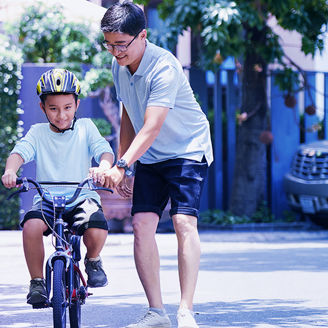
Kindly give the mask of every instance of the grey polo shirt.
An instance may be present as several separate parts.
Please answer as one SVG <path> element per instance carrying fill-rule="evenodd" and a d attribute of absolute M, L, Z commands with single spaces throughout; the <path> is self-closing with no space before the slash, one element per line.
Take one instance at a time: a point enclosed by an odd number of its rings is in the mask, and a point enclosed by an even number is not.
<path fill-rule="evenodd" d="M 142 59 L 136 72 L 132 76 L 126 66 L 119 66 L 115 58 L 113 58 L 112 71 L 118 99 L 123 103 L 136 133 L 140 131 L 144 123 L 145 108 L 152 106 L 167 107 L 169 111 L 159 134 L 151 146 L 139 160 L 145 164 L 149 164 L 177 158 L 183 158 L 201 161 L 204 155 L 209 166 L 213 159 L 213 155 L 210 134 L 209 124 L 206 116 L 201 109 L 194 96 L 189 83 L 178 60 L 168 51 L 147 41 L 147 45 Z"/>

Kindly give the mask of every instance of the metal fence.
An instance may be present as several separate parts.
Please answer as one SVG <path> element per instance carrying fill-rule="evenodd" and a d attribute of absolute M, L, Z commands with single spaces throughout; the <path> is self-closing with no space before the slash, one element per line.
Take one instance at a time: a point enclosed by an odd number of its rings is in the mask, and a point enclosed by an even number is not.
<path fill-rule="evenodd" d="M 328 73 L 316 72 L 306 72 L 307 88 L 295 94 L 296 104 L 294 108 L 286 107 L 284 94 L 274 83 L 274 71 L 268 79 L 268 99 L 270 111 L 270 124 L 273 137 L 273 143 L 267 147 L 268 157 L 267 187 L 268 203 L 276 218 L 281 217 L 283 212 L 288 209 L 287 200 L 283 187 L 283 177 L 289 170 L 295 151 L 300 144 L 322 139 L 328 139 L 328 125 L 327 121 L 328 99 Z M 212 135 L 215 160 L 211 168 L 202 201 L 202 209 L 214 208 L 227 209 L 229 202 L 233 177 L 236 143 L 236 112 L 240 107 L 241 90 L 237 72 L 231 69 L 221 70 L 213 74 L 211 83 L 207 77 L 207 72 L 191 68 L 189 73 L 191 85 L 201 104 L 203 109 L 212 121 Z M 313 105 L 317 108 L 316 115 L 308 115 L 304 109 L 309 105 Z"/>

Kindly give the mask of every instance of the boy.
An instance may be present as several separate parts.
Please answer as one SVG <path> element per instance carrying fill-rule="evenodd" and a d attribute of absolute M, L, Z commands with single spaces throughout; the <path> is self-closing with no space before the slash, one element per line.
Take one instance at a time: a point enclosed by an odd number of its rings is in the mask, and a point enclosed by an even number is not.
<path fill-rule="evenodd" d="M 133 192 L 132 220 L 134 235 L 134 252 L 136 268 L 148 299 L 149 310 L 139 323 L 129 325 L 128 328 L 171 327 L 170 320 L 165 311 L 161 295 L 159 274 L 160 262 L 155 236 L 157 225 L 169 198 L 171 199 L 171 214 L 178 242 L 178 265 L 181 295 L 180 303 L 177 315 L 178 328 L 198 328 L 193 312 L 193 298 L 197 279 L 200 256 L 200 244 L 197 225 L 201 192 L 208 167 L 213 159 L 208 120 L 195 99 L 189 83 L 178 60 L 169 52 L 149 42 L 146 38 L 145 19 L 143 11 L 136 5 L 127 1 L 123 3 L 116 3 L 107 10 L 101 22 L 101 28 L 104 35 L 104 45 L 113 56 L 112 72 L 118 98 L 123 104 L 118 161 L 114 167 L 105 171 L 101 181 L 105 186 L 116 187 L 121 196 L 127 196 L 129 192 L 128 180 L 126 176 L 130 174 L 129 166 L 137 161 Z"/>
<path fill-rule="evenodd" d="M 2 180 L 5 187 L 11 188 L 16 186 L 17 170 L 24 164 L 36 160 L 36 180 L 41 181 L 75 181 L 80 182 L 90 174 L 96 181 L 99 168 L 106 169 L 110 169 L 113 162 L 113 152 L 107 141 L 101 137 L 96 127 L 90 119 L 76 119 L 75 114 L 79 105 L 80 83 L 72 72 L 62 69 L 53 69 L 43 73 L 37 84 L 37 93 L 41 100 L 40 107 L 50 123 L 41 123 L 33 125 L 24 137 L 15 146 L 7 160 Z M 105 243 L 108 232 L 108 226 L 100 205 L 100 197 L 95 191 L 83 190 L 79 197 L 64 213 L 64 219 L 79 235 L 83 235 L 83 241 L 87 249 L 85 261 L 85 269 L 88 276 L 87 284 L 91 287 L 101 287 L 107 285 L 107 278 L 102 266 L 101 260 L 99 255 Z M 35 195 L 32 209 L 26 213 L 21 223 L 23 230 L 23 245 L 26 262 L 31 278 L 29 292 L 27 296 L 27 304 L 44 303 L 47 297 L 43 271 L 44 251 L 43 236 L 50 234 L 53 223 L 53 209 L 42 202 L 42 213 L 40 195 Z M 52 195 L 61 195 L 72 196 L 74 189 L 62 187 L 50 191 Z M 99 167 L 90 169 L 92 157 L 99 163 Z"/>

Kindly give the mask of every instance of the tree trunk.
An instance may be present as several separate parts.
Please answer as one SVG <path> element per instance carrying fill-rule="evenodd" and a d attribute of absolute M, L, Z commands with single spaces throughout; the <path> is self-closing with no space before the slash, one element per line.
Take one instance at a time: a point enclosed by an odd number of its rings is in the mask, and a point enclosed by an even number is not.
<path fill-rule="evenodd" d="M 242 86 L 242 102 L 241 111 L 247 113 L 247 119 L 238 127 L 236 149 L 236 158 L 234 170 L 234 175 L 230 205 L 230 211 L 236 215 L 245 215 L 250 216 L 254 213 L 261 202 L 266 199 L 266 148 L 259 138 L 261 132 L 267 128 L 266 122 L 267 104 L 267 66 L 263 59 L 259 57 L 253 49 L 249 49 L 246 53 L 243 67 Z M 261 34 L 252 30 L 252 37 L 261 38 Z"/>

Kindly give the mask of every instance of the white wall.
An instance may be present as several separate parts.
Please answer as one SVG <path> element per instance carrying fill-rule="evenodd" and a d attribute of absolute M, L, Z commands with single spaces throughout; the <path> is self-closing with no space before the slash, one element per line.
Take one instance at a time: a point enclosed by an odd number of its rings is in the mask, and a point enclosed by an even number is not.
<path fill-rule="evenodd" d="M 301 36 L 298 32 L 294 31 L 288 31 L 284 30 L 279 26 L 277 24 L 275 17 L 272 17 L 269 22 L 268 25 L 272 28 L 274 32 L 280 36 L 281 44 L 287 56 L 291 58 L 296 64 L 300 66 L 303 70 L 328 72 L 328 47 L 327 36 L 325 39 L 325 49 L 322 54 L 317 53 L 314 58 L 310 55 L 305 56 L 301 50 Z"/>

